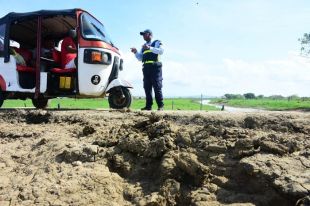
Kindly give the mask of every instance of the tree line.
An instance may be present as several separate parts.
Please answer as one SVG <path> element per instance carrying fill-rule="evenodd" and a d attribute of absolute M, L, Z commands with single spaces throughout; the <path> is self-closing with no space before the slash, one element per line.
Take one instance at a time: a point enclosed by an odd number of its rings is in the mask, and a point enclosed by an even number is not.
<path fill-rule="evenodd" d="M 243 94 L 226 94 L 222 97 L 228 99 L 264 99 L 281 100 L 285 100 L 283 99 L 292 100 L 304 100 L 302 101 L 310 100 L 310 97 L 300 97 L 297 95 L 291 95 L 287 97 L 280 95 L 270 95 L 272 96 L 257 95 L 257 96 L 253 93 L 247 93 Z"/>

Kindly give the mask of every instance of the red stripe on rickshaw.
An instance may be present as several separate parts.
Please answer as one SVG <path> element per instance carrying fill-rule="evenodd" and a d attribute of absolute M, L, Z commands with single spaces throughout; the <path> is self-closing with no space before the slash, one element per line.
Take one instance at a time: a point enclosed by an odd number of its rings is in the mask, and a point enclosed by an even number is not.
<path fill-rule="evenodd" d="M 6 83 L 3 77 L 0 75 L 0 86 L 2 91 L 6 91 Z"/>
<path fill-rule="evenodd" d="M 100 41 L 87 41 L 82 38 L 81 37 L 79 43 L 80 45 L 78 46 L 83 47 L 88 47 L 99 48 L 103 48 L 111 50 L 117 53 L 117 54 L 121 54 L 119 52 L 119 50 L 112 46 L 104 42 Z"/>

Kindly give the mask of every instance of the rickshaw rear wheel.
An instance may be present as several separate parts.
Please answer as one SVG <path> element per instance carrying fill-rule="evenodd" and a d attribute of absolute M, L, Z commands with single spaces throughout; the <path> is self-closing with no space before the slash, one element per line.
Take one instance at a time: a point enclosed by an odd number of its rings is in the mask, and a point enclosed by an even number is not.
<path fill-rule="evenodd" d="M 4 102 L 4 96 L 0 87 L 0 106 L 1 108 Z"/>
<path fill-rule="evenodd" d="M 129 108 L 131 104 L 132 100 L 132 97 L 130 92 L 128 88 L 114 88 L 110 93 L 108 99 L 110 107 L 111 108 L 116 109 Z"/>
<path fill-rule="evenodd" d="M 32 102 L 35 108 L 39 109 L 43 109 L 47 107 L 48 105 L 49 99 L 40 98 L 38 99 L 32 99 Z"/>

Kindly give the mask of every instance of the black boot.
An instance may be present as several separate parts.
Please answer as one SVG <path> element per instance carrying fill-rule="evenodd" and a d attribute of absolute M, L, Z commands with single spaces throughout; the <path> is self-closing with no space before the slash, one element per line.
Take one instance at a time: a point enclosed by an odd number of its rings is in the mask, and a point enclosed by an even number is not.
<path fill-rule="evenodd" d="M 145 107 L 141 108 L 141 111 L 151 111 L 153 109 L 150 107 Z"/>

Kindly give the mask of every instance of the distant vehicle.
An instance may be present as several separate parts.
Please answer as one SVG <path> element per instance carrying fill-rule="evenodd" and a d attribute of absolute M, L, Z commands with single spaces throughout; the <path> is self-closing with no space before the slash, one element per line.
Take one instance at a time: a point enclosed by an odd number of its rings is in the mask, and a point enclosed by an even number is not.
<path fill-rule="evenodd" d="M 117 109 L 128 107 L 131 105 L 132 97 L 129 88 L 132 88 L 131 84 L 124 80 L 118 78 L 119 71 L 123 69 L 123 60 L 118 49 L 113 44 L 103 24 L 90 14 L 82 9 L 71 9 L 69 10 L 43 10 L 26 13 L 10 13 L 0 19 L 0 108 L 6 99 L 32 99 L 33 105 L 37 108 L 45 108 L 48 104 L 48 100 L 57 97 L 84 98 L 92 98 L 108 96 L 110 107 Z M 51 40 L 57 44 L 61 44 L 62 39 L 65 38 L 70 30 L 76 33 L 75 43 L 77 48 L 76 68 L 72 68 L 66 69 L 61 66 L 61 51 L 53 49 L 49 58 L 42 56 L 43 42 L 47 39 Z M 20 65 L 12 52 L 13 50 L 24 58 L 25 65 Z"/>

